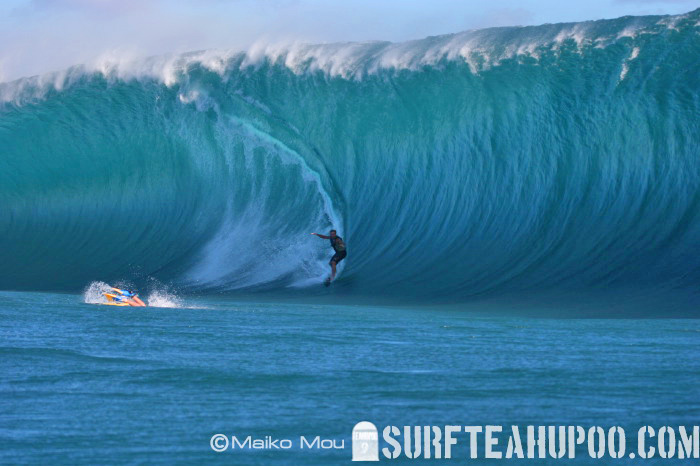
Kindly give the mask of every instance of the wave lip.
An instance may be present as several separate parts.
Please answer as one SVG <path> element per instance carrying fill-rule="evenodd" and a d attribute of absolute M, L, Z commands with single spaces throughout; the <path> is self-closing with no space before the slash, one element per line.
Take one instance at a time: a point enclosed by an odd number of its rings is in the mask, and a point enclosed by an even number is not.
<path fill-rule="evenodd" d="M 698 26 L 700 15 L 698 9 L 685 14 L 669 16 L 624 17 L 619 19 L 514 27 L 486 28 L 398 43 L 381 41 L 311 44 L 296 41 L 275 43 L 257 42 L 245 51 L 215 49 L 142 58 L 109 52 L 90 62 L 60 71 L 0 84 L 0 102 L 21 104 L 41 98 L 52 89 L 60 91 L 77 83 L 86 75 L 98 74 L 108 79 L 125 81 L 137 79 L 157 80 L 169 87 L 187 80 L 190 71 L 197 68 L 205 69 L 221 76 L 248 68 L 257 68 L 267 63 L 281 64 L 297 73 L 322 72 L 329 76 L 357 79 L 389 69 L 398 70 L 417 70 L 426 66 L 434 66 L 445 60 L 467 62 L 473 72 L 519 56 L 539 58 L 543 52 L 560 48 L 565 42 L 572 41 L 579 47 L 589 45 L 605 47 L 627 38 L 636 38 L 645 34 L 661 34 L 668 30 Z"/>

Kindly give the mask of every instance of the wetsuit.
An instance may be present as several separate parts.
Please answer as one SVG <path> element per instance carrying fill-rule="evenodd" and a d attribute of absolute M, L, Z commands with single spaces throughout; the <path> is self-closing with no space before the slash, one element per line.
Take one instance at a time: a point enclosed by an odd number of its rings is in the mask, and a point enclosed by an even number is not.
<path fill-rule="evenodd" d="M 334 238 L 330 238 L 331 245 L 336 252 L 332 258 L 331 258 L 330 262 L 334 262 L 337 264 L 345 258 L 347 254 L 346 250 L 345 245 L 341 237 L 337 236 Z"/>

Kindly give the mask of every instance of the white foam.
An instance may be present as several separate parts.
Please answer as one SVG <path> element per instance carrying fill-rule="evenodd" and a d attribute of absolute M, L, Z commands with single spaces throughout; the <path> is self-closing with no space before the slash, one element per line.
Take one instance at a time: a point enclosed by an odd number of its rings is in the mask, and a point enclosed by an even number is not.
<path fill-rule="evenodd" d="M 666 26 L 669 30 L 678 30 L 677 25 L 680 21 L 688 17 L 688 13 L 684 14 L 665 17 L 658 21 L 657 24 Z"/>
<path fill-rule="evenodd" d="M 183 307 L 183 300 L 175 294 L 166 290 L 154 290 L 148 295 L 147 300 L 148 307 L 169 308 L 179 308 Z"/>
<path fill-rule="evenodd" d="M 628 60 L 629 61 L 636 59 L 638 57 L 640 50 L 640 48 L 638 47 L 634 47 Z"/>
<path fill-rule="evenodd" d="M 101 304 L 106 302 L 105 293 L 112 291 L 112 287 L 104 282 L 98 281 L 90 283 L 83 293 L 84 302 L 90 304 Z"/>
<path fill-rule="evenodd" d="M 621 72 L 619 77 L 619 81 L 620 81 L 624 80 L 629 70 L 629 66 L 628 66 L 627 62 L 624 62 L 622 66 Z"/>
<path fill-rule="evenodd" d="M 186 104 L 194 102 L 200 97 L 200 93 L 199 92 L 195 90 L 191 90 L 191 91 L 180 93 L 178 95 L 178 99 L 179 99 L 181 103 L 185 103 Z"/>
<path fill-rule="evenodd" d="M 586 23 L 580 23 L 572 26 L 568 28 L 564 29 L 556 36 L 554 41 L 559 45 L 565 41 L 572 40 L 580 47 L 585 41 L 589 40 L 587 36 L 587 30 Z"/>
<path fill-rule="evenodd" d="M 635 38 L 637 35 L 639 27 L 630 26 L 625 28 L 616 35 L 617 39 L 628 38 Z"/>
<path fill-rule="evenodd" d="M 639 55 L 640 50 L 639 47 L 634 47 L 631 52 L 629 57 L 623 62 L 619 80 L 620 81 L 624 80 L 629 70 L 629 62 L 635 60 Z"/>

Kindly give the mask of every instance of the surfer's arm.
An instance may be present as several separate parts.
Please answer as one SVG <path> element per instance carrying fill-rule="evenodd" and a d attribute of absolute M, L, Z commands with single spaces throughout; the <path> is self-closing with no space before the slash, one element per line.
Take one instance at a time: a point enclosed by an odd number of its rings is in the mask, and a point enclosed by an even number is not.
<path fill-rule="evenodd" d="M 316 233 L 312 233 L 310 234 L 315 235 L 319 237 L 319 238 L 326 239 L 330 239 L 330 236 L 323 235 Z"/>

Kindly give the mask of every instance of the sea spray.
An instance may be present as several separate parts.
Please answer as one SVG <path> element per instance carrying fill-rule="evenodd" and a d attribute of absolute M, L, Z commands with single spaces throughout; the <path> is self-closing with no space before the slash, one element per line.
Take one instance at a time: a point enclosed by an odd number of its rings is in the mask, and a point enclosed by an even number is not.
<path fill-rule="evenodd" d="M 183 307 L 183 300 L 174 293 L 166 290 L 154 290 L 149 293 L 147 299 L 147 303 L 149 307 L 170 308 L 176 308 Z"/>
<path fill-rule="evenodd" d="M 90 283 L 83 293 L 83 298 L 85 303 L 92 304 L 103 304 L 107 302 L 105 294 L 113 291 L 111 286 L 103 282 L 97 281 Z"/>

